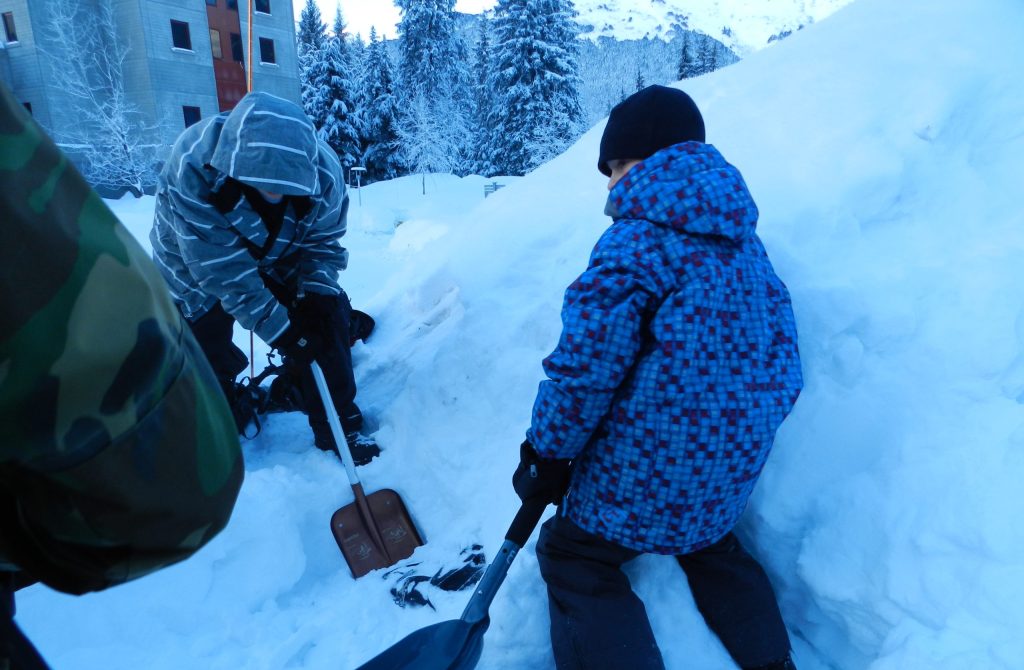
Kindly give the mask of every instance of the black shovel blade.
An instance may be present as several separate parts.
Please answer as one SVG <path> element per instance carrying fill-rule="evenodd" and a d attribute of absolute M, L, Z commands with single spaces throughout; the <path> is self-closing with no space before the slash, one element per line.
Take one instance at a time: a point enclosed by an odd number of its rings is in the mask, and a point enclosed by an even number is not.
<path fill-rule="evenodd" d="M 431 625 L 412 633 L 385 651 L 358 668 L 358 670 L 473 670 L 479 660 L 483 646 L 483 637 L 489 624 L 489 618 L 473 624 L 463 620 L 451 620 Z"/>

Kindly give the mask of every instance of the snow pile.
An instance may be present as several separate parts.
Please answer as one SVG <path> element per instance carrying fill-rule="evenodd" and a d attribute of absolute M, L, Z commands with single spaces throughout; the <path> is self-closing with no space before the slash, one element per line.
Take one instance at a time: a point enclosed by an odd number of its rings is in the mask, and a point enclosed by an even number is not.
<path fill-rule="evenodd" d="M 686 84 L 706 114 L 709 140 L 743 171 L 762 211 L 760 234 L 795 299 L 807 387 L 782 432 L 740 531 L 775 581 L 802 668 L 1019 668 L 1024 654 L 1024 526 L 1017 517 L 1019 483 L 1024 476 L 1024 218 L 1018 199 L 1024 167 L 1024 95 L 1018 74 L 1024 62 L 1024 7 L 1013 0 L 980 0 L 968 11 L 952 0 L 860 0 L 829 19 L 738 65 Z M 603 227 L 604 181 L 595 168 L 600 128 L 595 128 L 567 153 L 484 200 L 482 178 L 428 177 L 426 197 L 417 176 L 368 187 L 352 205 L 351 266 L 342 279 L 356 306 L 377 316 L 379 331 L 355 350 L 360 402 L 386 452 L 361 472 L 367 491 L 390 486 L 401 493 L 429 542 L 412 557 L 431 568 L 454 561 L 463 545 L 481 541 L 491 556 L 518 504 L 509 482 L 541 372 L 540 362 L 557 340 L 562 290 L 579 273 Z M 19 595 L 19 620 L 56 668 L 352 668 L 420 626 L 459 616 L 466 594 L 429 593 L 436 609 L 401 610 L 389 601 L 389 581 L 376 574 L 352 581 L 326 527 L 331 511 L 351 499 L 341 466 L 312 448 L 308 429 L 299 415 L 274 415 L 260 436 L 246 444 L 247 477 L 235 516 L 226 531 L 191 560 L 136 583 L 76 600 L 36 586 Z M 733 668 L 720 646 L 699 620 L 679 569 L 669 557 L 643 557 L 628 572 L 645 601 L 669 668 Z M 494 603 L 481 669 L 550 668 L 545 596 L 530 542 Z M 153 200 L 114 203 L 139 236 L 145 234 Z"/>

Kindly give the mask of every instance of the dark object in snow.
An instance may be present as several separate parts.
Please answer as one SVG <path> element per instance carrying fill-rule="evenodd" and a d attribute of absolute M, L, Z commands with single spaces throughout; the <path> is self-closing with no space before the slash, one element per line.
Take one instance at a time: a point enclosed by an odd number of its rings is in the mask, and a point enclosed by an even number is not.
<path fill-rule="evenodd" d="M 369 315 L 359 310 L 352 309 L 349 319 L 349 327 L 350 347 L 354 346 L 358 341 L 365 341 L 373 331 L 375 327 L 375 320 Z"/>
<path fill-rule="evenodd" d="M 445 571 L 439 570 L 430 580 L 431 585 L 447 591 L 460 591 L 475 585 L 482 578 L 486 565 L 486 558 L 481 544 L 473 544 L 472 546 L 462 550 L 460 554 L 463 558 L 463 564 L 459 567 Z"/>
<path fill-rule="evenodd" d="M 345 438 L 355 466 L 362 466 L 371 462 L 373 458 L 381 454 L 381 450 L 379 446 L 373 438 L 357 432 L 345 434 Z M 333 443 L 325 449 L 333 451 Z M 321 442 L 318 441 L 315 445 L 322 449 Z"/>
<path fill-rule="evenodd" d="M 409 606 L 416 607 L 427 606 L 436 611 L 435 607 L 428 597 L 419 590 L 420 585 L 431 579 L 424 575 L 417 574 L 410 568 L 414 568 L 420 564 L 416 563 L 409 566 L 409 570 L 402 574 L 395 586 L 391 587 L 390 592 L 395 603 L 402 608 Z M 385 576 L 391 575 L 389 571 Z"/>
<path fill-rule="evenodd" d="M 484 573 L 460 619 L 446 621 L 423 628 L 407 636 L 387 650 L 361 666 L 358 670 L 470 670 L 476 666 L 482 651 L 484 634 L 489 626 L 488 608 L 502 583 L 515 556 L 534 530 L 546 506 L 544 501 L 533 499 L 524 502 L 506 534 L 506 539 L 495 558 Z"/>
<path fill-rule="evenodd" d="M 424 543 L 399 495 L 393 490 L 383 489 L 368 495 L 364 493 L 337 413 L 320 366 L 314 361 L 310 368 L 322 402 L 356 501 L 338 509 L 331 517 L 331 530 L 354 577 L 358 578 L 375 569 L 388 567 L 410 556 L 416 548 Z"/>
<path fill-rule="evenodd" d="M 486 566 L 486 558 L 481 544 L 474 544 L 461 551 L 462 563 L 459 567 L 446 570 L 440 567 L 431 578 L 414 570 L 422 564 L 418 562 L 396 568 L 384 574 L 385 580 L 397 574 L 398 578 L 390 590 L 395 603 L 401 607 L 415 607 L 428 606 L 432 609 L 436 609 L 428 596 L 420 590 L 420 586 L 429 585 L 445 591 L 458 591 L 473 587 L 480 581 Z"/>

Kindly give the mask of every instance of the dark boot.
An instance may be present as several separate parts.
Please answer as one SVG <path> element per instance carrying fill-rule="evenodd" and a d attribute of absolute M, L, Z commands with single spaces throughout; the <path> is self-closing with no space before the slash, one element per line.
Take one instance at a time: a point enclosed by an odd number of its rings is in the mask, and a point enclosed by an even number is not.
<path fill-rule="evenodd" d="M 357 433 L 351 433 L 346 435 L 346 440 L 355 465 L 359 466 L 367 464 L 374 458 L 380 454 L 381 450 L 379 446 L 373 438 Z"/>
<path fill-rule="evenodd" d="M 346 434 L 346 440 L 355 466 L 366 465 L 382 452 L 373 438 L 357 433 Z M 315 446 L 324 451 L 329 451 L 339 455 L 332 437 L 328 435 L 315 435 Z"/>

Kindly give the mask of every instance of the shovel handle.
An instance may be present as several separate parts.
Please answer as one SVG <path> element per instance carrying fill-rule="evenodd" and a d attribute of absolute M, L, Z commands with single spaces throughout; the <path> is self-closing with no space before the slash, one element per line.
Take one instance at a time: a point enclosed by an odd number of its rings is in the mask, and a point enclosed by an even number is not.
<path fill-rule="evenodd" d="M 547 506 L 547 502 L 535 499 L 524 501 L 512 522 L 505 536 L 506 540 L 514 543 L 520 548 L 524 546 L 536 527 Z"/>
<path fill-rule="evenodd" d="M 522 504 L 506 534 L 505 541 L 483 575 L 462 615 L 461 620 L 474 624 L 482 622 L 487 618 L 489 606 L 505 578 L 513 560 L 529 538 L 548 504 L 545 500 L 529 499 Z"/>
<path fill-rule="evenodd" d="M 337 411 L 334 406 L 324 375 L 318 363 L 314 361 L 309 364 L 319 392 L 334 439 L 337 448 L 348 477 L 349 483 L 354 487 L 361 484 L 355 469 L 354 461 L 344 434 Z"/>

